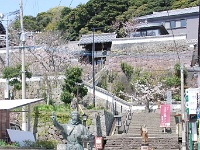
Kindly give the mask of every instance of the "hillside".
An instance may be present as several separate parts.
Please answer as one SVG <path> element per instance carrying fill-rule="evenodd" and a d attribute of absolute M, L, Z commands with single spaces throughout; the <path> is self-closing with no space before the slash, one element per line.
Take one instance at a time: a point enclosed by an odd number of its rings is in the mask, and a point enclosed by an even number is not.
<path fill-rule="evenodd" d="M 84 34 L 90 33 L 92 27 L 105 27 L 101 32 L 114 32 L 118 33 L 118 37 L 122 37 L 126 35 L 123 29 L 123 23 L 130 20 L 134 17 L 145 15 L 160 11 L 173 9 L 190 7 L 198 5 L 198 0 L 137 0 L 90 0 L 85 4 L 81 4 L 74 8 L 65 7 L 61 6 L 53 8 L 46 12 L 40 12 L 36 17 L 30 16 L 24 16 L 24 28 L 28 31 L 39 31 L 58 30 L 62 31 L 63 36 L 68 40 L 78 40 L 81 35 Z M 20 30 L 20 23 L 18 19 L 12 24 L 15 30 Z M 118 26 L 116 27 L 116 23 Z"/>

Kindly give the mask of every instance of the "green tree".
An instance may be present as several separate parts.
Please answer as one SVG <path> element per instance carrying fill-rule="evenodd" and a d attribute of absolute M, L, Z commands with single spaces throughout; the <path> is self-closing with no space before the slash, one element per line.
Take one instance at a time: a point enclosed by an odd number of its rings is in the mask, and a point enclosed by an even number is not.
<path fill-rule="evenodd" d="M 60 96 L 61 101 L 62 101 L 67 104 L 71 103 L 72 99 L 77 96 L 77 92 L 78 94 L 78 97 L 82 98 L 86 95 L 88 91 L 87 88 L 86 89 L 82 83 L 82 79 L 81 78 L 83 70 L 81 68 L 75 67 L 71 67 L 73 68 L 67 68 L 65 72 L 65 75 L 64 84 L 62 88 L 61 98 Z M 77 91 L 78 89 L 78 92 Z"/>
<path fill-rule="evenodd" d="M 12 86 L 13 86 L 13 90 L 16 91 L 21 90 L 22 88 L 22 82 L 21 84 L 22 77 L 21 68 L 21 64 L 18 64 L 14 67 L 9 66 L 4 68 L 2 74 L 2 78 L 10 80 L 9 81 L 9 85 Z M 28 71 L 28 66 L 25 66 L 25 72 L 26 70 L 25 74 L 27 78 L 31 78 L 32 77 L 32 73 Z"/>
<path fill-rule="evenodd" d="M 175 63 L 174 70 L 174 74 L 172 76 L 168 77 L 165 78 L 165 84 L 170 87 L 175 86 L 180 86 L 181 84 L 181 72 L 180 65 L 178 62 L 176 65 Z M 186 81 L 188 74 L 187 70 L 184 66 L 183 72 L 184 76 L 184 84 L 187 85 Z"/>
<path fill-rule="evenodd" d="M 133 74 L 133 70 L 132 66 L 131 66 L 124 62 L 121 63 L 121 68 L 123 72 L 126 76 L 128 80 L 130 80 Z"/>

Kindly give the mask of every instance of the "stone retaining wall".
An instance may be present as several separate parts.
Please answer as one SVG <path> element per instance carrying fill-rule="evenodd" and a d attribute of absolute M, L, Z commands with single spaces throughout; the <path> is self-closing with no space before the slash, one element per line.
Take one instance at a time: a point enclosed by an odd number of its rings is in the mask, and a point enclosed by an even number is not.
<path fill-rule="evenodd" d="M 187 41 L 182 39 L 183 40 L 165 41 L 152 42 L 140 43 L 134 43 L 116 44 L 112 44 L 111 51 L 108 58 L 108 61 L 106 62 L 110 69 L 120 72 L 121 71 L 121 67 L 120 66 L 121 62 L 125 62 L 134 67 L 134 68 L 138 68 L 150 70 L 164 70 L 173 69 L 174 65 L 178 62 L 182 63 L 187 67 L 189 67 L 191 63 L 193 51 L 193 49 L 189 49 L 189 44 L 188 46 Z"/>

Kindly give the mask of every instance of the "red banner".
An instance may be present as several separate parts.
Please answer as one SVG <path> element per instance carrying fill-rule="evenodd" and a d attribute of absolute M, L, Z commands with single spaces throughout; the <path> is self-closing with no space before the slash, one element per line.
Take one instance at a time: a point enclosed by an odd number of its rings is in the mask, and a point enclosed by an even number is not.
<path fill-rule="evenodd" d="M 161 105 L 160 110 L 160 127 L 170 127 L 170 104 L 163 104 L 165 105 Z"/>

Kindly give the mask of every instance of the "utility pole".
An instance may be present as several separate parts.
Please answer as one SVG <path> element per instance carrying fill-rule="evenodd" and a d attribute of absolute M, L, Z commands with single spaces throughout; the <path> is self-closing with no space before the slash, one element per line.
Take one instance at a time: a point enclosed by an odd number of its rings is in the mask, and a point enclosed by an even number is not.
<path fill-rule="evenodd" d="M 181 65 L 181 107 L 182 121 L 182 150 L 186 150 L 186 121 L 185 116 L 186 118 L 185 113 L 185 105 L 184 101 L 185 103 L 184 94 L 184 76 L 183 69 L 183 65 Z"/>
<path fill-rule="evenodd" d="M 20 36 L 21 44 L 21 48 L 22 52 L 21 50 L 22 56 L 22 99 L 26 99 L 26 89 L 25 85 L 26 87 L 25 83 L 26 79 L 25 74 L 25 49 L 24 47 L 26 39 L 23 27 L 23 4 L 22 0 L 20 0 L 20 17 L 21 33 L 21 38 Z M 28 130 L 26 128 L 26 106 L 23 106 L 22 109 L 22 130 L 24 131 Z"/>
<path fill-rule="evenodd" d="M 4 19 L 4 14 L 0 13 L 0 19 L 3 21 L 6 21 L 6 27 L 5 25 L 6 29 L 6 65 L 8 68 L 9 64 L 9 47 L 8 32 L 8 22 L 9 24 L 8 16 L 19 14 L 19 10 L 13 12 L 9 12 L 7 15 L 6 13 L 6 19 L 4 20 L 3 17 Z M 6 99 L 9 99 L 10 97 L 9 82 L 9 81 L 6 77 L 6 85 L 5 94 L 4 98 Z"/>
<path fill-rule="evenodd" d="M 9 65 L 9 48 L 8 33 L 8 17 L 7 15 L 6 26 L 6 64 L 7 68 Z M 9 99 L 10 95 L 9 92 L 10 94 L 9 89 L 9 81 L 7 77 L 6 79 L 6 86 L 5 99 Z"/>
<path fill-rule="evenodd" d="M 92 70 L 93 84 L 93 105 L 95 108 L 95 77 L 94 64 L 94 57 L 95 47 L 94 36 L 95 28 L 92 28 L 93 38 L 92 51 Z"/>
<path fill-rule="evenodd" d="M 92 28 L 92 34 L 93 32 L 92 37 L 93 37 L 92 50 L 92 69 L 93 83 L 93 105 L 95 108 L 95 73 L 94 66 L 95 64 L 94 63 L 95 61 L 94 60 L 95 46 L 95 41 L 94 34 L 96 29 L 102 29 L 105 27 L 99 27 L 97 28 Z"/>
<path fill-rule="evenodd" d="M 200 0 L 199 1 L 199 18 L 198 33 L 198 61 L 199 69 L 198 70 L 200 69 Z M 200 120 L 198 117 L 198 124 L 199 122 L 198 131 L 198 149 L 200 149 Z M 198 88 L 200 88 L 200 72 L 198 71 Z M 199 110 L 199 104 L 197 104 L 197 110 Z"/>

